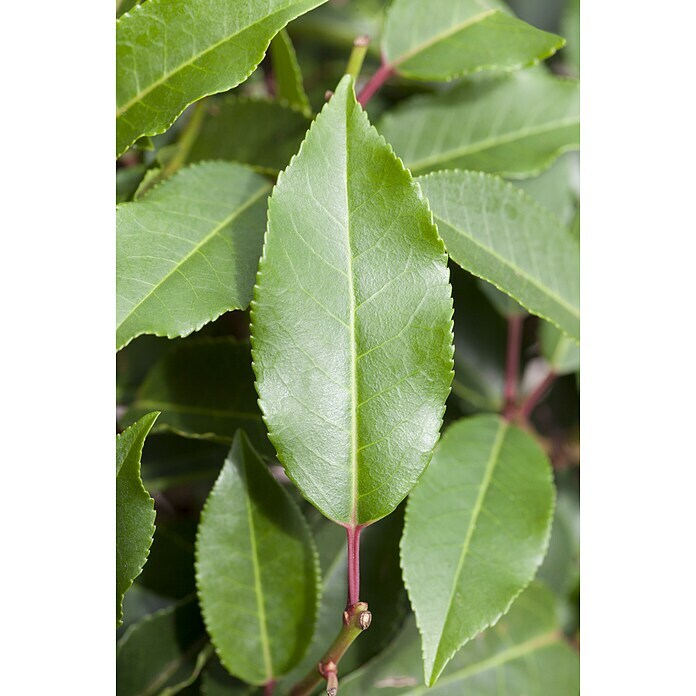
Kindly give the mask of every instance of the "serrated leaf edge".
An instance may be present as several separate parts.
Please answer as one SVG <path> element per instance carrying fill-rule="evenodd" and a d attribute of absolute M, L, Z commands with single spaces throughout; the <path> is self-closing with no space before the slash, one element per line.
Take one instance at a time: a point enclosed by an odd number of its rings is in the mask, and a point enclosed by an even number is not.
<path fill-rule="evenodd" d="M 339 81 L 339 85 L 347 77 L 350 81 L 354 100 L 360 116 L 377 136 L 377 141 L 385 146 L 407 175 L 407 179 L 419 200 L 424 202 L 426 208 L 430 215 L 431 226 L 440 245 L 441 253 L 444 257 L 447 276 L 447 282 L 450 292 L 450 323 L 449 332 L 451 337 L 450 366 L 450 385 L 439 417 L 440 427 L 431 451 L 431 455 L 439 439 L 446 408 L 446 401 L 451 391 L 454 374 L 454 308 L 449 268 L 446 262 L 448 257 L 444 242 L 440 236 L 428 201 L 418 183 L 387 141 L 370 121 L 367 113 L 358 102 L 355 95 L 355 82 L 351 76 L 346 75 Z M 256 376 L 254 320 L 257 293 L 266 260 L 266 254 L 271 215 L 270 197 L 266 230 L 264 234 L 264 241 L 252 297 L 250 304 L 250 337 L 252 361 L 252 370 Z M 270 440 L 287 476 L 304 497 L 302 489 L 279 454 L 273 438 L 273 434 L 260 398 L 257 380 L 254 381 L 258 397 L 257 402 Z M 330 101 L 327 101 L 312 122 L 297 152 L 292 158 L 284 170 L 279 173 L 276 186 L 280 184 L 286 173 L 301 154 L 309 137 L 321 115 L 328 107 Z M 328 513 L 314 501 L 308 501 L 313 505 L 326 517 L 344 526 L 337 515 Z M 398 501 L 389 514 L 408 496 L 408 492 Z M 429 460 L 411 490 L 415 487 L 427 468 Z M 359 525 L 364 528 L 385 516 Z"/>
<path fill-rule="evenodd" d="M 507 604 L 500 612 L 487 622 L 482 622 L 475 632 L 463 641 L 449 653 L 444 662 L 443 666 L 437 674 L 432 674 L 429 683 L 425 676 L 426 657 L 423 641 L 423 630 L 420 624 L 417 611 L 413 610 L 417 627 L 421 638 L 421 651 L 424 669 L 424 678 L 426 686 L 432 688 L 454 655 L 465 645 L 480 633 L 496 624 L 510 609 L 515 601 L 529 585 L 533 582 L 537 572 L 548 550 L 557 497 L 552 468 L 547 455 L 533 436 L 529 433 L 517 428 L 521 432 L 527 435 L 542 455 L 547 464 L 548 481 L 552 492 L 550 505 L 547 518 L 547 525 L 545 539 L 539 554 L 535 571 L 527 582 L 515 593 Z M 410 601 L 411 591 L 406 576 L 404 564 L 404 543 L 406 528 L 408 523 L 411 500 L 407 501 L 404 519 L 404 529 L 399 546 L 400 565 L 402 572 L 402 576 Z M 458 420 L 467 420 L 480 417 L 489 418 L 496 417 L 503 420 L 498 414 L 486 414 L 482 416 L 466 417 Z M 508 423 L 507 433 L 514 425 Z"/>
<path fill-rule="evenodd" d="M 535 208 L 540 212 L 550 217 L 567 233 L 567 228 L 554 213 L 543 206 L 522 189 L 507 181 L 500 176 L 475 170 L 454 169 L 441 170 L 418 176 L 417 179 L 425 179 L 445 176 L 452 173 L 476 176 L 481 179 L 492 179 L 503 183 L 506 188 L 513 190 L 513 195 L 524 201 L 526 205 Z M 504 294 L 512 298 L 532 314 L 546 320 L 557 328 L 566 336 L 579 345 L 579 340 L 571 334 L 555 320 L 540 311 L 530 308 L 526 302 L 503 288 L 494 280 L 464 267 L 452 257 L 448 256 L 459 266 L 476 277 L 488 282 Z M 579 247 L 577 241 L 568 233 L 570 240 Z M 528 274 L 524 273 L 515 267 L 518 273 L 527 278 Z M 562 300 L 561 304 L 567 307 L 566 303 Z M 578 310 L 577 316 L 578 322 L 580 317 Z"/>
<path fill-rule="evenodd" d="M 323 589 L 321 568 L 319 560 L 319 556 L 312 530 L 299 506 L 282 484 L 276 480 L 268 469 L 263 457 L 256 450 L 244 431 L 240 428 L 235 436 L 235 440 L 242 433 L 247 445 L 265 468 L 269 476 L 280 489 L 285 497 L 297 514 L 307 533 L 313 562 L 316 581 L 314 589 L 316 598 L 311 628 L 308 632 L 305 649 L 298 659 L 297 663 L 288 667 L 286 671 L 272 675 L 273 678 L 280 677 L 292 670 L 305 656 L 310 647 L 317 625 Z M 200 529 L 209 508 L 209 502 L 223 474 L 224 464 L 206 500 L 201 513 L 194 546 L 194 561 L 196 588 L 196 595 L 198 598 L 201 578 L 199 568 L 199 545 Z M 233 676 L 226 665 L 210 632 L 208 620 L 202 602 L 199 601 L 199 607 L 208 636 L 221 665 Z"/>

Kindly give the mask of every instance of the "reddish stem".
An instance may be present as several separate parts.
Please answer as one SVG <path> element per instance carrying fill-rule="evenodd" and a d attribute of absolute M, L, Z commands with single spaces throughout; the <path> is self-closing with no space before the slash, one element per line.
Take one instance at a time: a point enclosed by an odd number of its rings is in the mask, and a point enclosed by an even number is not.
<path fill-rule="evenodd" d="M 357 100 L 364 108 L 374 94 L 378 91 L 385 81 L 391 77 L 394 73 L 394 69 L 383 60 L 382 63 L 376 72 L 372 76 L 365 85 L 358 96 Z"/>
<path fill-rule="evenodd" d="M 504 400 L 503 417 L 510 421 L 514 414 L 517 396 L 517 388 L 519 376 L 519 371 L 524 315 L 517 314 L 508 317 L 508 329 L 505 373 L 504 392 Z"/>
<path fill-rule="evenodd" d="M 348 587 L 347 608 L 351 607 L 359 602 L 360 588 L 360 534 L 362 530 L 361 526 L 347 528 L 348 572 Z"/>
<path fill-rule="evenodd" d="M 532 412 L 557 377 L 557 374 L 551 370 L 537 387 L 532 392 L 527 398 L 521 406 L 519 411 L 520 417 L 523 421 L 528 420 Z"/>
<path fill-rule="evenodd" d="M 272 696 L 274 691 L 275 685 L 276 684 L 275 680 L 269 680 L 264 686 L 264 696 Z"/>

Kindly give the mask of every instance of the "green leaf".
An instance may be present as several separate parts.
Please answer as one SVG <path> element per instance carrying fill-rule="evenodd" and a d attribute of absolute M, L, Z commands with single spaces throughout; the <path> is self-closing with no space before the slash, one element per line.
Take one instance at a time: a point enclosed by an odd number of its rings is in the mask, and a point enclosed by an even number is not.
<path fill-rule="evenodd" d="M 252 684 L 263 684 L 289 671 L 303 656 L 310 642 L 317 612 L 319 573 L 314 545 L 309 528 L 295 503 L 265 467 L 241 430 L 236 436 L 227 460 L 202 512 L 196 547 L 196 575 L 200 602 L 207 629 L 222 663 L 230 673 Z"/>
<path fill-rule="evenodd" d="M 541 352 L 555 373 L 560 375 L 575 373 L 580 367 L 580 348 L 578 344 L 554 326 L 546 322 L 542 322 L 539 329 L 539 336 Z"/>
<path fill-rule="evenodd" d="M 248 342 L 240 342 L 228 337 L 223 338 L 187 340 L 170 351 L 152 369 L 138 391 L 135 400 L 122 419 L 122 423 L 129 423 L 139 418 L 142 413 L 156 409 L 162 412 L 157 428 L 189 437 L 203 438 L 230 443 L 239 428 L 243 427 L 250 436 L 256 447 L 269 454 L 273 454 L 257 403 Z"/>
<path fill-rule="evenodd" d="M 580 0 L 567 0 L 566 7 L 562 22 L 562 30 L 567 40 L 567 45 L 562 55 L 564 63 L 571 68 L 575 75 L 579 77 L 580 73 Z"/>
<path fill-rule="evenodd" d="M 116 621 L 118 627 L 122 622 L 123 615 L 122 604 L 124 595 L 145 564 L 155 531 L 154 522 L 155 518 L 154 501 L 144 487 L 140 475 L 140 460 L 145 438 L 160 413 L 154 412 L 144 416 L 121 434 L 116 436 L 116 510 L 117 514 L 116 535 Z"/>
<path fill-rule="evenodd" d="M 130 627 L 118 643 L 116 664 L 117 670 L 117 696 L 170 696 L 177 693 L 196 678 L 212 652 L 209 646 L 195 597 L 189 597 L 167 608 L 150 615 Z"/>
<path fill-rule="evenodd" d="M 231 4 L 226 0 L 149 0 L 118 19 L 116 35 L 117 89 L 117 155 L 122 154 L 138 137 L 163 133 L 189 104 L 205 96 L 231 89 L 247 79 L 262 59 L 273 36 L 294 18 L 322 4 L 326 0 L 248 0 L 243 5 Z"/>
<path fill-rule="evenodd" d="M 541 205 L 554 214 L 564 225 L 569 226 L 573 220 L 579 199 L 579 156 L 577 152 L 568 152 L 558 158 L 551 167 L 537 176 L 511 182 L 527 193 Z"/>
<path fill-rule="evenodd" d="M 189 155 L 189 162 L 211 159 L 232 160 L 247 164 L 262 172 L 274 175 L 286 167 L 292 156 L 297 152 L 311 122 L 307 116 L 294 108 L 265 99 L 230 96 L 213 103 Z"/>
<path fill-rule="evenodd" d="M 544 452 L 530 435 L 497 416 L 483 415 L 457 421 L 447 429 L 420 484 L 410 497 L 402 542 L 402 561 L 405 581 L 422 638 L 426 685 L 432 686 L 457 650 L 508 611 L 513 601 L 532 579 L 544 556 L 548 544 L 554 504 L 554 489 L 550 465 Z"/>
<path fill-rule="evenodd" d="M 294 107 L 307 116 L 311 116 L 311 107 L 303 85 L 302 75 L 293 45 L 286 30 L 281 30 L 270 43 L 270 52 L 277 97 Z"/>
<path fill-rule="evenodd" d="M 422 686 L 420 642 L 414 622 L 410 620 L 398 638 L 382 656 L 364 669 L 341 681 L 340 696 L 362 696 L 366 694 L 397 694 L 401 696 L 424 696 L 429 693 L 438 696 L 496 696 L 500 694 L 544 696 L 573 696 L 579 693 L 579 657 L 564 641 L 561 634 L 553 595 L 539 583 L 533 583 L 515 602 L 510 611 L 500 622 L 463 648 L 447 667 L 437 685 L 431 689 Z"/>
<path fill-rule="evenodd" d="M 495 0 L 396 0 L 388 11 L 382 45 L 387 63 L 400 74 L 412 78 L 428 80 L 448 80 L 482 70 L 514 70 L 535 63 L 552 55 L 566 43 L 563 38 L 537 29 L 514 17 L 504 3 Z"/>
<path fill-rule="evenodd" d="M 488 281 L 515 299 L 532 313 L 551 321 L 576 340 L 580 340 L 579 279 L 579 245 L 556 217 L 541 207 L 522 191 L 494 176 L 471 172 L 447 171 L 420 177 L 418 181 L 430 204 L 440 234 L 452 259 L 466 270 Z"/>
<path fill-rule="evenodd" d="M 146 333 L 169 337 L 186 336 L 230 309 L 245 309 L 251 299 L 256 268 L 261 251 L 266 215 L 266 200 L 271 188 L 271 183 L 243 166 L 231 163 L 210 162 L 184 169 L 137 201 L 117 206 L 117 349 L 124 347 L 135 337 Z"/>
<path fill-rule="evenodd" d="M 552 77 L 539 68 L 497 78 L 467 82 L 441 94 L 415 97 L 383 118 L 379 130 L 414 174 L 453 168 L 479 170 L 511 177 L 530 176 L 546 168 L 564 151 L 579 148 L 579 90 L 577 81 Z"/>
<path fill-rule="evenodd" d="M 452 375 L 452 303 L 444 250 L 421 192 L 354 99 L 352 77 L 346 76 L 311 128 L 299 152 L 279 178 L 269 205 L 269 223 L 252 306 L 252 352 L 260 402 L 272 441 L 289 477 L 324 515 L 344 525 L 365 525 L 388 515 L 409 492 L 425 468 L 438 435 Z"/>

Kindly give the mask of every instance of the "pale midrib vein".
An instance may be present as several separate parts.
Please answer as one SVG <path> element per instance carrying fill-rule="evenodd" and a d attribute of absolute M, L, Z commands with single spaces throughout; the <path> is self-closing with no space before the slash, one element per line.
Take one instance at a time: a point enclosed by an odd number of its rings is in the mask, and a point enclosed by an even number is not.
<path fill-rule="evenodd" d="M 116 117 L 119 118 L 124 114 L 134 105 L 142 101 L 147 95 L 158 87 L 165 83 L 174 75 L 186 68 L 194 64 L 204 56 L 230 41 L 246 31 L 276 15 L 287 10 L 292 4 L 288 4 L 272 13 L 250 24 L 239 29 L 233 34 L 228 35 L 219 41 L 212 44 L 207 48 L 189 59 L 181 63 L 175 68 L 153 82 L 144 89 L 140 90 L 138 93 L 122 106 L 117 108 Z"/>
<path fill-rule="evenodd" d="M 508 427 L 507 422 L 501 422 L 498 428 L 484 472 L 484 476 L 473 508 L 469 525 L 455 573 L 451 591 L 444 615 L 443 629 L 435 658 L 439 652 L 444 631 L 460 577 L 483 505 L 483 502 L 488 491 Z"/>
<path fill-rule="evenodd" d="M 262 649 L 266 674 L 266 680 L 269 681 L 273 679 L 273 672 L 269 641 L 266 623 L 265 605 L 262 590 L 260 570 L 258 562 L 255 529 L 247 492 L 244 496 L 249 532 L 252 562 L 255 583 L 255 590 L 259 623 L 260 638 L 262 645 Z M 246 465 L 243 465 L 245 485 L 247 480 Z"/>
<path fill-rule="evenodd" d="M 348 186 L 348 171 L 349 167 L 348 160 L 349 155 L 348 138 L 349 118 L 346 112 L 345 145 L 345 181 L 346 203 L 346 239 L 347 261 L 348 267 L 347 271 L 349 295 L 349 310 L 350 314 L 349 331 L 351 370 L 351 382 L 350 389 L 352 402 L 351 407 L 351 462 L 352 484 L 352 504 L 351 521 L 353 526 L 357 525 L 358 485 L 358 444 L 357 421 L 358 400 L 357 377 L 357 352 L 355 326 L 356 318 L 356 303 L 354 293 L 354 274 L 351 244 L 350 206 Z"/>
<path fill-rule="evenodd" d="M 538 281 L 526 271 L 520 268 L 509 260 L 499 254 L 492 248 L 485 245 L 469 234 L 458 228 L 448 221 L 435 214 L 434 217 L 496 259 L 508 268 L 518 274 L 528 282 L 560 305 L 570 313 L 574 318 L 579 319 L 579 309 L 569 304 L 567 300 L 558 295 L 551 289 Z M 471 271 L 471 272 L 489 282 L 493 282 L 489 279 L 478 273 Z"/>
<path fill-rule="evenodd" d="M 191 406 L 158 400 L 146 399 L 136 400 L 132 407 L 134 409 L 171 411 L 184 414 L 212 416 L 224 418 L 248 420 L 261 420 L 261 415 L 258 413 L 201 407 Z"/>
<path fill-rule="evenodd" d="M 427 41 L 417 46 L 400 57 L 390 65 L 395 68 L 401 65 L 406 61 L 421 53 L 437 43 L 471 26 L 480 22 L 500 10 L 492 9 L 467 19 L 432 37 Z"/>
<path fill-rule="evenodd" d="M 408 162 L 407 165 L 412 172 L 416 172 L 420 169 L 436 164 L 443 164 L 451 160 L 488 149 L 533 136 L 542 134 L 570 126 L 579 125 L 579 117 L 574 117 L 545 123 L 534 127 L 512 131 L 505 135 L 496 135 L 459 148 L 438 153 L 419 160 Z"/>
<path fill-rule="evenodd" d="M 435 685 L 435 689 L 451 684 L 492 668 L 497 667 L 530 654 L 542 648 L 557 642 L 558 634 L 555 630 L 535 637 L 506 650 L 502 651 L 491 657 L 451 673 L 438 680 Z M 420 687 L 411 691 L 404 692 L 403 696 L 416 696 L 431 692 L 434 688 Z"/>
<path fill-rule="evenodd" d="M 134 305 L 118 324 L 117 329 L 122 327 L 136 312 L 138 308 L 156 292 L 173 275 L 203 247 L 223 229 L 245 211 L 249 208 L 266 193 L 271 189 L 271 184 L 265 184 L 261 189 L 250 197 L 246 202 L 227 217 L 199 242 L 183 257 L 172 268 L 169 272 L 145 294 L 138 303 Z"/>

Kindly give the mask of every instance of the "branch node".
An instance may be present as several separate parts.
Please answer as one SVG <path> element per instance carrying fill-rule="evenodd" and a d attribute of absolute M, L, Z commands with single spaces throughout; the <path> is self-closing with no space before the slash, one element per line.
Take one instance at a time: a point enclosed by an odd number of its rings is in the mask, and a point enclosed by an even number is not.
<path fill-rule="evenodd" d="M 366 610 L 361 613 L 358 618 L 358 622 L 360 627 L 363 631 L 369 628 L 371 624 L 372 619 L 372 615 L 370 611 Z"/>

